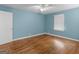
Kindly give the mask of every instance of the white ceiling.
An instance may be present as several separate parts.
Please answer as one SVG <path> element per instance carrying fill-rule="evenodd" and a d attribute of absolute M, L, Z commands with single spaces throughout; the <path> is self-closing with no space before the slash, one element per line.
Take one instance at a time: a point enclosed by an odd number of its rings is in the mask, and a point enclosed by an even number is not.
<path fill-rule="evenodd" d="M 29 10 L 33 12 L 39 13 L 46 14 L 57 12 L 62 10 L 66 10 L 74 8 L 79 7 L 79 4 L 52 4 L 51 8 L 48 8 L 48 10 L 43 12 L 40 12 L 39 8 L 35 8 L 32 6 L 39 6 L 41 4 L 3 4 L 3 6 L 5 6 L 18 9 L 25 10 Z"/>

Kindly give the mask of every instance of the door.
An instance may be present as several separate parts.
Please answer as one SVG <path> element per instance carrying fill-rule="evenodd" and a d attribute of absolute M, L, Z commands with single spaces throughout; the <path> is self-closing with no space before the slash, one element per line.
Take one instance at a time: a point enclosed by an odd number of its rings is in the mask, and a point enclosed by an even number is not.
<path fill-rule="evenodd" d="M 7 43 L 11 41 L 12 41 L 12 24 L 13 14 L 9 12 L 1 11 L 0 12 L 0 45 L 3 44 Z"/>

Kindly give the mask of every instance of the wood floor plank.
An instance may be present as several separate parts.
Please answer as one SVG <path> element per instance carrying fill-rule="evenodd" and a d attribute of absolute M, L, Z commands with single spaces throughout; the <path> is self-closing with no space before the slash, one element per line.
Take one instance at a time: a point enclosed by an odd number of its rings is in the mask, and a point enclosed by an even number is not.
<path fill-rule="evenodd" d="M 71 40 L 61 38 L 53 36 L 47 35 L 41 35 L 39 36 L 34 37 L 30 38 L 26 38 L 21 40 L 14 41 L 3 45 L 0 45 L 0 53 L 13 54 L 79 54 L 79 42 L 78 42 Z"/>

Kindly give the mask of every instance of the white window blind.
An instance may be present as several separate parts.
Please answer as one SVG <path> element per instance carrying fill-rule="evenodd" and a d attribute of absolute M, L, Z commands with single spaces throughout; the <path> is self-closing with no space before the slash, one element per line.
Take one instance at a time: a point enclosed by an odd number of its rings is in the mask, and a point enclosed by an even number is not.
<path fill-rule="evenodd" d="M 64 14 L 60 14 L 58 15 L 54 15 L 54 30 L 59 31 L 64 31 Z"/>

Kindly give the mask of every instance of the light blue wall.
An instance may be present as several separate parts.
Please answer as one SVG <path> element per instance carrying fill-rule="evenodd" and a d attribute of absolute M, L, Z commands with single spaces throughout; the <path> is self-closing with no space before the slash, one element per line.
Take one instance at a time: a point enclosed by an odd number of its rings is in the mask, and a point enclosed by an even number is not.
<path fill-rule="evenodd" d="M 51 14 L 47 15 L 46 16 L 46 32 L 53 34 L 59 35 L 71 38 L 79 39 L 79 8 L 74 8 L 76 9 L 66 10 L 68 11 L 63 11 Z M 65 31 L 61 32 L 57 31 L 54 31 L 54 15 L 58 14 L 62 14 L 63 13 L 65 17 Z"/>
<path fill-rule="evenodd" d="M 14 14 L 13 19 L 13 37 L 14 39 L 27 36 L 30 35 L 42 33 L 46 32 L 59 35 L 72 38 L 79 39 L 79 8 L 71 9 L 72 10 L 63 11 L 51 14 L 45 15 L 35 13 L 28 11 L 19 10 L 7 7 L 1 6 L 0 5 L 0 10 L 11 12 Z M 64 13 L 65 17 L 65 28 L 66 28 L 64 32 L 58 32 L 53 30 L 53 28 L 54 22 L 53 24 L 54 20 L 54 17 L 52 17 L 56 14 L 62 14 L 60 13 Z"/>
<path fill-rule="evenodd" d="M 13 39 L 14 39 L 27 36 L 30 35 L 42 33 L 45 31 L 45 27 L 44 29 L 45 25 L 44 15 L 35 13 L 28 11 L 18 10 L 7 7 L 3 6 L 0 6 L 0 10 L 11 12 L 13 13 Z"/>
<path fill-rule="evenodd" d="M 44 31 L 44 24 L 45 26 L 44 21 L 44 16 L 43 15 L 30 12 L 20 11 L 16 11 L 14 15 L 14 24 L 13 22 L 14 26 L 14 31 L 13 29 L 14 33 L 13 31 L 14 34 L 13 38 L 25 37 L 29 35 L 37 34 L 45 32 Z"/>

